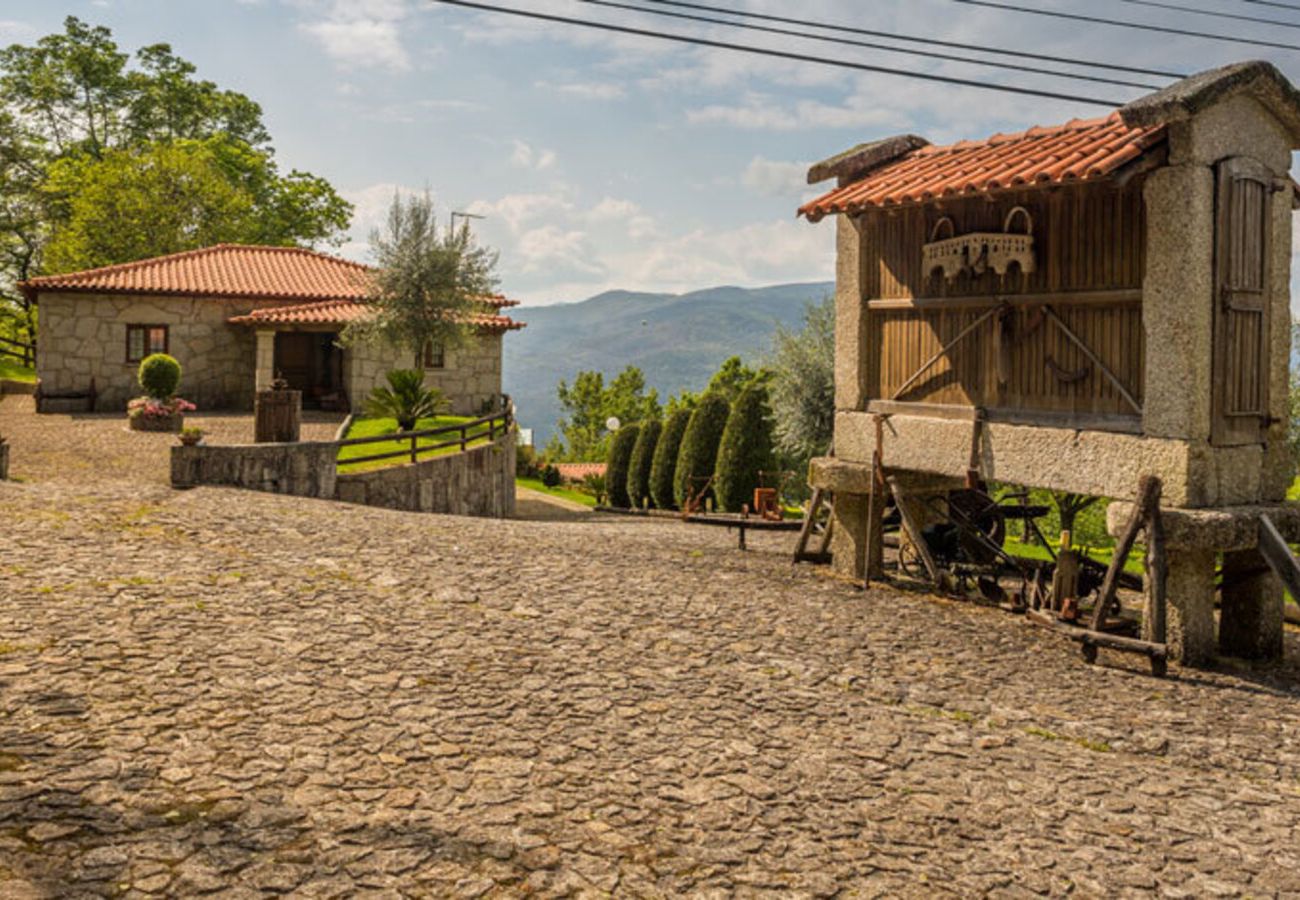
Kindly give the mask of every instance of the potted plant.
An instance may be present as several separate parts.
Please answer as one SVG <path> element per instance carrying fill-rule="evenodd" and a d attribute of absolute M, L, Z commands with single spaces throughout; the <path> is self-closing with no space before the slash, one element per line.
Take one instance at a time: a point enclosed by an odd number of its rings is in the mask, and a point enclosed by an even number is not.
<path fill-rule="evenodd" d="M 195 446 L 201 442 L 205 433 L 203 429 L 198 427 L 182 427 L 178 435 L 181 444 L 185 446 Z"/>
<path fill-rule="evenodd" d="M 169 355 L 159 353 L 148 356 L 141 362 L 137 377 L 145 395 L 131 400 L 128 404 L 129 423 L 131 430 L 179 433 L 182 429 L 184 413 L 195 410 L 197 406 L 175 395 L 181 379 L 181 365 Z"/>

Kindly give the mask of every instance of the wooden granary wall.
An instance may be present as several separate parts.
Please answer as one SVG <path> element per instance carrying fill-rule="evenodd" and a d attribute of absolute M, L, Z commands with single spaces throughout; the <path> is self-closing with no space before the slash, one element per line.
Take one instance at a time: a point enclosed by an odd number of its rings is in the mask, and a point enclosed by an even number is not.
<path fill-rule="evenodd" d="M 878 409 L 893 410 L 896 403 L 985 409 L 990 419 L 1140 432 L 1143 395 L 1144 345 L 1141 303 L 1146 227 L 1142 192 L 1144 177 L 1137 176 L 1120 185 L 1111 181 L 956 199 L 865 213 L 860 220 L 863 244 L 862 287 L 868 310 L 863 358 L 864 393 Z M 1002 231 L 1009 212 L 1019 206 L 1030 214 L 1037 266 L 1029 275 L 1014 267 L 1005 274 L 961 272 L 950 282 L 940 273 L 925 272 L 920 248 L 936 234 L 950 233 L 940 220 L 948 216 L 955 234 Z M 1010 230 L 1025 231 L 1025 217 L 1017 214 Z M 940 351 L 973 325 L 946 353 Z"/>

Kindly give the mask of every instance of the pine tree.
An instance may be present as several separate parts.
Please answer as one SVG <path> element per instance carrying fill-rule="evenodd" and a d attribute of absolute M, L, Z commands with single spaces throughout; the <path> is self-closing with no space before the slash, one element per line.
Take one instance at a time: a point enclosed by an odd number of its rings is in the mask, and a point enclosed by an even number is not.
<path fill-rule="evenodd" d="M 662 428 L 655 450 L 652 464 L 649 484 L 651 497 L 656 507 L 665 510 L 671 510 L 677 507 L 674 494 L 674 479 L 677 460 L 683 436 L 692 415 L 692 408 L 680 408 L 670 414 Z"/>
<path fill-rule="evenodd" d="M 702 491 L 705 481 L 713 475 L 719 444 L 730 410 L 727 400 L 718 392 L 707 392 L 700 400 L 699 404 L 694 411 L 683 436 L 674 476 L 674 498 L 679 506 L 684 506 L 690 497 L 700 494 L 696 499 L 702 501 L 705 497 L 713 494 L 712 488 Z"/>
<path fill-rule="evenodd" d="M 632 505 L 627 490 L 630 462 L 640 431 L 640 426 L 635 423 L 621 427 L 611 441 L 606 470 L 606 485 L 609 505 L 616 508 L 627 508 Z"/>
<path fill-rule="evenodd" d="M 760 485 L 760 474 L 773 466 L 772 441 L 772 418 L 765 389 L 760 385 L 752 385 L 741 391 L 732 408 L 720 441 L 713 484 L 718 507 L 728 512 L 739 512 L 744 505 L 752 502 L 754 489 Z"/>

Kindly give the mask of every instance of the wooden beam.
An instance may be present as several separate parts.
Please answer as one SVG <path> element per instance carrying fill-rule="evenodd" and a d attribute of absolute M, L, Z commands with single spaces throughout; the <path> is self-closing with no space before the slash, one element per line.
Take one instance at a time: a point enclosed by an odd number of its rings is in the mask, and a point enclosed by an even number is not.
<path fill-rule="evenodd" d="M 924 375 L 937 362 L 942 358 L 953 348 L 999 311 L 1000 307 L 996 306 L 979 317 L 955 336 L 951 341 L 944 345 L 908 378 L 895 392 L 891 399 L 896 400 L 905 393 L 907 389 Z"/>
<path fill-rule="evenodd" d="M 925 541 L 920 528 L 913 518 L 906 504 L 904 495 L 895 478 L 890 477 L 887 481 L 895 501 L 903 527 L 906 531 L 933 582 L 937 586 L 940 582 L 940 574 L 939 569 Z"/>
<path fill-rule="evenodd" d="M 1261 514 L 1259 521 L 1259 551 L 1267 563 L 1296 601 L 1300 604 L 1300 564 L 1279 532 L 1267 515 Z"/>
<path fill-rule="evenodd" d="M 1093 631 L 1100 631 L 1118 587 L 1119 578 L 1138 534 L 1151 518 L 1153 510 L 1158 508 L 1162 487 L 1159 477 L 1148 475 L 1142 477 L 1139 482 L 1137 499 L 1126 525 L 1114 549 L 1111 561 L 1099 590 L 1090 625 Z"/>
<path fill-rule="evenodd" d="M 987 295 L 970 295 L 951 297 L 905 298 L 871 299 L 866 304 L 868 311 L 895 311 L 937 309 L 976 309 L 1007 304 L 1013 306 L 1039 306 L 1051 303 L 1067 306 L 1078 305 L 1119 305 L 1141 303 L 1142 293 L 1139 289 L 1119 289 L 1069 292 L 1051 292 Z"/>
<path fill-rule="evenodd" d="M 1139 415 L 1143 415 L 1143 408 L 1133 397 L 1125 386 L 1083 340 L 1076 335 L 1069 327 L 1054 311 L 1050 306 L 1045 305 L 1043 309 L 1046 314 L 1058 327 L 1098 369 L 1112 384 L 1125 400 L 1135 411 Z"/>

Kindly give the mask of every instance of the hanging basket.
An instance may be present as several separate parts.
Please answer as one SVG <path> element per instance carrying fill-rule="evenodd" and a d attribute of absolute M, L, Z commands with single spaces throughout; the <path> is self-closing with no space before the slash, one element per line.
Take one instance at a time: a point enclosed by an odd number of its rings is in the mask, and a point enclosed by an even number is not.
<path fill-rule="evenodd" d="M 938 269 L 946 280 L 952 281 L 963 271 L 970 271 L 977 277 L 990 269 L 1000 276 L 1004 276 L 1014 262 L 1024 274 L 1035 272 L 1033 220 L 1028 210 L 1021 206 L 1011 208 L 1005 218 L 1003 232 L 973 232 L 957 237 L 952 219 L 946 215 L 939 219 L 932 230 L 929 242 L 922 246 L 923 270 L 928 277 Z M 1016 233 L 1011 230 L 1018 216 L 1023 219 L 1024 233 Z M 949 237 L 941 238 L 940 233 L 946 224 Z"/>

